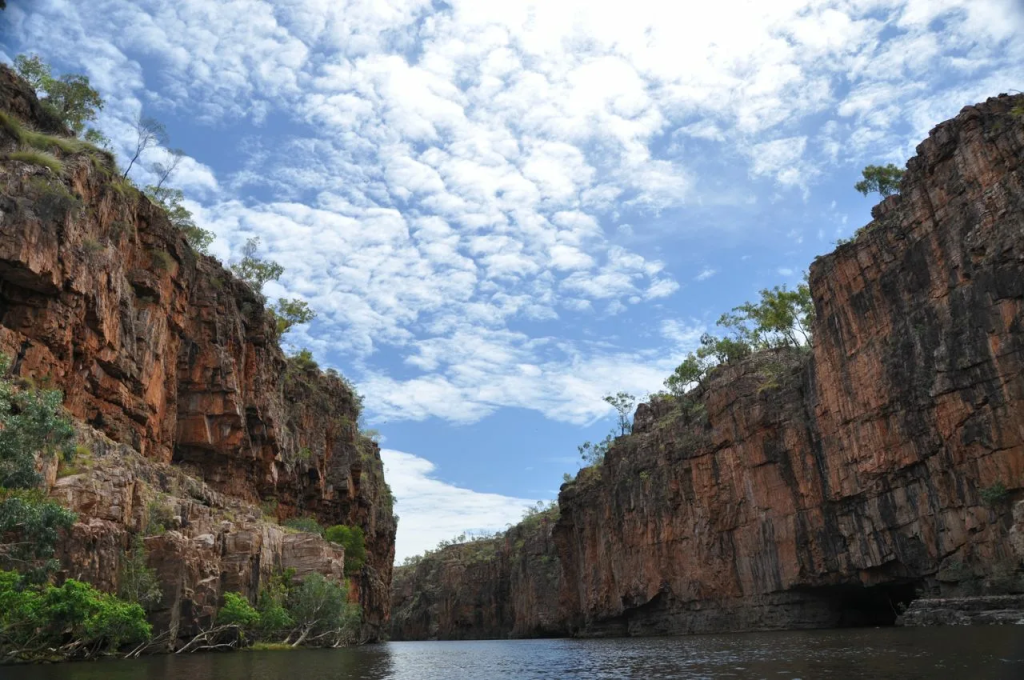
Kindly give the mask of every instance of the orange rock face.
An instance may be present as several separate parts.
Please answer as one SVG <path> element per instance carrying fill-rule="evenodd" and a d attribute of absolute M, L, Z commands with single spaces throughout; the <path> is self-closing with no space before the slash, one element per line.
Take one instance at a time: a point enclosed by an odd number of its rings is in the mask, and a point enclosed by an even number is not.
<path fill-rule="evenodd" d="M 552 537 L 553 519 L 544 514 L 511 529 L 502 536 L 444 548 L 426 556 L 416 564 L 398 567 L 395 572 L 392 596 L 391 639 L 398 640 L 455 639 L 501 639 L 511 637 L 549 637 L 565 635 L 568 631 L 559 604 L 561 570 L 557 553 Z"/>
<path fill-rule="evenodd" d="M 694 409 L 663 399 L 638 407 L 632 436 L 619 438 L 600 468 L 583 470 L 577 480 L 562 487 L 551 551 L 561 570 L 553 580 L 536 562 L 514 573 L 505 546 L 487 560 L 467 560 L 458 547 L 442 550 L 415 567 L 403 568 L 394 593 L 393 635 L 410 639 L 527 636 L 556 632 L 584 635 L 638 635 L 892 623 L 905 604 L 915 598 L 1024 592 L 1024 345 L 1024 121 L 1009 113 L 1024 97 L 994 98 L 937 127 L 910 161 L 900 195 L 885 199 L 858 238 L 812 264 L 810 282 L 816 310 L 812 350 L 765 353 L 715 371 L 706 390 L 691 395 Z"/>
<path fill-rule="evenodd" d="M 707 417 L 689 422 L 664 401 L 639 407 L 634 435 L 614 446 L 600 472 L 562 488 L 562 517 L 555 531 L 563 567 L 562 608 L 571 628 L 580 634 L 690 632 L 891 622 L 899 604 L 924 594 L 970 594 L 1023 589 L 1020 555 L 1011 548 L 1010 500 L 1021 498 L 1024 473 L 1024 122 L 1009 113 L 1022 97 L 1000 97 L 970 108 L 934 130 L 910 162 L 900 195 L 885 199 L 859 237 L 812 264 L 810 282 L 816 310 L 812 353 L 765 355 L 716 372 L 703 401 Z M 981 491 L 1005 486 L 1005 499 L 985 501 Z M 767 384 L 766 361 L 782 372 L 775 385 Z"/>
<path fill-rule="evenodd" d="M 387 620 L 396 524 L 377 446 L 358 435 L 356 396 L 342 378 L 287 360 L 279 347 L 273 323 L 257 296 L 213 258 L 195 254 L 162 212 L 136 190 L 120 182 L 105 162 L 84 153 L 62 156 L 65 170 L 60 177 L 46 168 L 9 160 L 0 161 L 0 349 L 12 359 L 14 374 L 64 390 L 66 407 L 75 418 L 154 461 L 177 464 L 224 495 L 269 507 L 279 518 L 308 513 L 326 525 L 341 523 L 362 526 L 367 538 L 368 566 L 353 584 L 374 637 Z M 7 69 L 0 66 L 0 108 L 39 130 L 60 131 L 38 104 L 33 93 Z M 16 140 L 0 127 L 0 151 L 14 149 Z"/>

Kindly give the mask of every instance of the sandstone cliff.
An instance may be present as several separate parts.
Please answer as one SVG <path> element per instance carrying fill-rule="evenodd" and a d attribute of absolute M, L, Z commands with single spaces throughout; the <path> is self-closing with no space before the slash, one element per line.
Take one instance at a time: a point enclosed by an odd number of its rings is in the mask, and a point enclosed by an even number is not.
<path fill-rule="evenodd" d="M 164 465 L 191 476 L 218 498 L 260 505 L 276 519 L 309 514 L 324 524 L 343 523 L 362 527 L 367 537 L 367 566 L 352 581 L 353 592 L 364 608 L 366 637 L 377 638 L 388 618 L 395 522 L 377 445 L 359 435 L 357 397 L 342 378 L 284 357 L 271 320 L 258 296 L 213 258 L 196 254 L 159 208 L 119 178 L 109 159 L 95 153 L 60 153 L 63 172 L 9 158 L 18 145 L 14 133 L 0 128 L 0 352 L 12 356 L 14 374 L 64 389 L 67 409 L 77 420 L 142 455 L 135 471 L 122 479 L 100 465 L 86 485 L 113 486 L 113 493 L 132 496 L 142 467 Z M 204 510 L 197 521 L 195 499 L 183 496 L 174 501 L 185 514 L 183 541 L 214 541 L 198 551 L 167 538 L 151 552 L 152 562 L 182 593 L 169 617 L 191 617 L 236 584 L 252 591 L 272 560 L 280 565 L 295 541 L 261 520 L 226 528 Z M 103 546 L 123 548 L 129 534 L 138 530 L 135 505 L 73 502 L 83 519 L 66 554 L 68 571 L 108 586 L 114 557 Z M 0 109 L 36 130 L 63 132 L 38 104 L 33 93 L 7 69 L 0 66 Z M 336 557 L 322 541 L 307 551 L 320 553 L 318 570 L 329 572 Z M 114 523 L 93 537 L 87 535 L 96 519 Z M 235 578 L 244 562 L 251 574 Z"/>
<path fill-rule="evenodd" d="M 565 636 L 568 632 L 558 605 L 561 570 L 552 532 L 557 514 L 546 512 L 534 516 L 497 537 L 449 546 L 429 553 L 416 563 L 396 568 L 393 587 L 391 636 L 393 640 L 456 639 L 499 639 L 511 637 L 544 637 Z"/>
<path fill-rule="evenodd" d="M 577 635 L 633 635 L 890 623 L 906 603 L 918 597 L 1024 592 L 1024 505 L 1011 517 L 1011 505 L 1024 497 L 1024 123 L 1010 112 L 1024 97 L 998 97 L 967 109 L 934 129 L 910 162 L 899 195 L 883 200 L 857 238 L 813 263 L 809 278 L 816 312 L 812 350 L 762 354 L 715 371 L 706 390 L 690 395 L 703 408 L 685 409 L 669 398 L 638 407 L 633 435 L 618 439 L 600 468 L 585 470 L 559 493 L 561 514 L 553 533 L 560 568 L 559 625 Z M 396 607 L 428 592 L 430 602 L 473 603 L 483 614 L 458 608 L 458 621 L 484 619 L 487 634 L 530 635 L 538 630 L 514 626 L 510 612 L 475 594 L 510 591 L 503 599 L 529 598 L 530 583 L 511 584 L 501 564 L 475 567 L 480 578 L 466 579 L 446 568 L 415 574 L 419 581 L 395 591 Z M 419 637 L 467 636 L 447 607 L 423 608 L 404 631 Z"/>

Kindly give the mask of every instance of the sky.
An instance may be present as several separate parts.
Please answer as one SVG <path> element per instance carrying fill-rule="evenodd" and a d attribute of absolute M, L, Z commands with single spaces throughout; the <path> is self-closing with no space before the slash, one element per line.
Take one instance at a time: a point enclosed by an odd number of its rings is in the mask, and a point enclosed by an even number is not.
<path fill-rule="evenodd" d="M 496 530 L 516 521 L 527 504 L 556 497 L 563 473 L 579 469 L 578 443 L 602 438 L 615 423 L 606 393 L 651 394 L 724 311 L 755 297 L 759 288 L 798 283 L 811 261 L 868 221 L 873 200 L 852 190 L 865 164 L 904 163 L 932 126 L 985 97 L 1024 88 L 1024 3 L 1019 0 L 721 0 L 709 3 L 477 0 L 10 0 L 0 19 L 0 61 L 25 52 L 39 53 L 59 73 L 84 72 L 107 102 L 97 122 L 123 160 L 134 140 L 132 123 L 141 114 L 160 120 L 187 157 L 169 183 L 183 190 L 199 224 L 217 234 L 211 252 L 230 264 L 249 237 L 260 237 L 263 255 L 284 264 L 285 274 L 264 293 L 305 299 L 320 316 L 285 336 L 290 349 L 310 348 L 321 365 L 344 372 L 365 396 L 364 427 L 379 429 L 387 477 L 397 498 L 399 561 L 464 531 Z M 156 147 L 131 174 L 140 186 L 168 150 Z"/>

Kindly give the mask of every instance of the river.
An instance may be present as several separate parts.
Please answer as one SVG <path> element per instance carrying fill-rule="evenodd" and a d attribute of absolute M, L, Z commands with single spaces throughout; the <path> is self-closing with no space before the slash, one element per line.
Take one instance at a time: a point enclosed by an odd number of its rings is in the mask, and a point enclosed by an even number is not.
<path fill-rule="evenodd" d="M 909 680 L 939 678 L 946 680 L 1024 679 L 1024 626 L 997 627 L 853 629 L 657 638 L 440 642 L 396 642 L 351 649 L 201 654 L 184 657 L 160 656 L 137 660 L 0 668 L 1 680 L 428 680 L 566 678 L 594 679 L 757 678 L 780 680 L 828 678 L 834 680 Z"/>

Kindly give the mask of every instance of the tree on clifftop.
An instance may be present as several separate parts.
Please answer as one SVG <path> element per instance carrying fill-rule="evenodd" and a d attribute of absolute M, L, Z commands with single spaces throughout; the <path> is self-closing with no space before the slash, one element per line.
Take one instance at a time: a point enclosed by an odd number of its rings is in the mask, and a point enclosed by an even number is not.
<path fill-rule="evenodd" d="M 65 74 L 57 78 L 53 77 L 49 66 L 36 55 L 18 55 L 14 61 L 15 68 L 19 75 L 26 80 L 37 93 L 44 93 L 39 102 L 58 117 L 78 136 L 83 136 L 89 142 L 101 141 L 106 138 L 93 128 L 86 129 L 86 123 L 95 119 L 97 111 L 102 110 L 104 103 L 98 92 L 90 86 L 90 82 L 87 76 L 80 74 Z"/>
<path fill-rule="evenodd" d="M 233 273 L 246 283 L 258 294 L 262 297 L 263 286 L 270 281 L 277 280 L 284 272 L 284 267 L 275 261 L 262 258 L 257 256 L 260 240 L 257 236 L 247 240 L 241 260 L 230 267 Z M 290 299 L 280 298 L 277 305 L 268 309 L 274 317 L 278 334 L 281 335 L 297 324 L 310 322 L 316 317 L 316 313 L 305 302 L 298 299 Z"/>
<path fill-rule="evenodd" d="M 891 163 L 884 166 L 869 165 L 862 171 L 863 179 L 855 184 L 856 190 L 866 196 L 872 192 L 877 192 L 883 197 L 887 197 L 898 192 L 899 184 L 904 175 L 905 171 Z"/>

